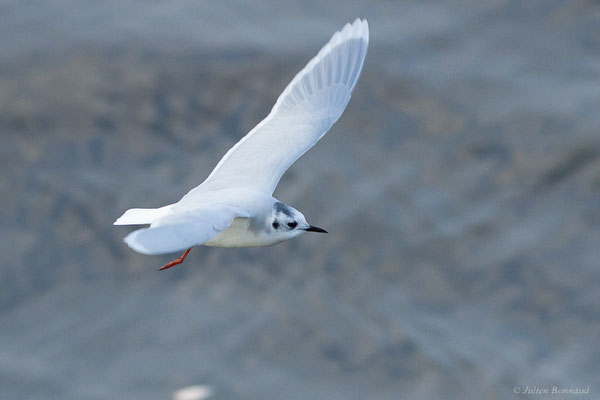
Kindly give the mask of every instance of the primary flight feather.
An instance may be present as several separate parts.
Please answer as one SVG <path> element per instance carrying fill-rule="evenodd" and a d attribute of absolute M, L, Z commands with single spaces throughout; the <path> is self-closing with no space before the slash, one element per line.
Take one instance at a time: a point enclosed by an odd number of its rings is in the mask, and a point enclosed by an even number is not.
<path fill-rule="evenodd" d="M 295 237 L 307 231 L 326 232 L 322 229 L 309 225 L 299 211 L 278 201 L 272 195 L 282 175 L 296 160 L 316 143 L 340 117 L 349 101 L 354 87 L 360 75 L 367 52 L 369 37 L 368 22 L 357 18 L 352 24 L 346 24 L 293 79 L 279 97 L 269 115 L 229 150 L 204 182 L 186 194 L 179 202 L 156 209 L 130 209 L 115 221 L 114 225 L 131 225 L 150 224 L 147 228 L 138 229 L 127 236 L 124 241 L 133 249 L 144 254 L 163 254 L 187 249 L 184 255 L 161 268 L 165 269 L 181 263 L 192 247 L 198 245 L 229 247 L 255 247 L 272 245 Z"/>

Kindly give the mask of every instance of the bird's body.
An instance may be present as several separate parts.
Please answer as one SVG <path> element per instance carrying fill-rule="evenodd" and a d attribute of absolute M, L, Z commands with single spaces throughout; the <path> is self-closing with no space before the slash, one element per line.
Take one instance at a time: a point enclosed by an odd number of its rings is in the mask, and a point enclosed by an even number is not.
<path fill-rule="evenodd" d="M 326 232 L 322 229 L 309 225 L 301 213 L 274 198 L 272 194 L 281 177 L 290 165 L 316 143 L 342 114 L 350 98 L 361 71 L 367 51 L 369 34 L 367 21 L 358 19 L 352 24 L 346 24 L 294 78 L 279 97 L 270 114 L 228 151 L 205 181 L 189 192 L 179 202 L 155 209 L 129 209 L 116 221 L 114 225 L 151 225 L 132 232 L 124 240 L 133 249 L 144 254 L 162 254 L 188 249 L 184 255 L 162 268 L 167 268 L 182 262 L 191 247 L 198 245 L 221 247 L 256 247 L 269 246 L 294 238 L 307 231 Z"/>
<path fill-rule="evenodd" d="M 274 245 L 288 239 L 274 234 L 273 223 L 277 214 L 277 210 L 282 208 L 283 204 L 273 197 L 264 193 L 247 190 L 229 190 L 214 191 L 210 195 L 231 207 L 247 210 L 253 210 L 252 215 L 245 217 L 243 216 L 234 218 L 230 225 L 216 236 L 203 244 L 204 245 L 214 247 L 261 247 Z M 289 206 L 288 210 L 293 210 Z"/>
<path fill-rule="evenodd" d="M 239 217 L 234 219 L 227 229 L 221 232 L 215 237 L 203 245 L 214 247 L 262 247 L 274 245 L 290 239 L 287 235 L 275 235 L 275 229 L 269 223 L 273 208 L 265 209 L 263 213 L 258 213 L 251 217 Z M 297 230 L 299 235 L 301 230 Z"/>

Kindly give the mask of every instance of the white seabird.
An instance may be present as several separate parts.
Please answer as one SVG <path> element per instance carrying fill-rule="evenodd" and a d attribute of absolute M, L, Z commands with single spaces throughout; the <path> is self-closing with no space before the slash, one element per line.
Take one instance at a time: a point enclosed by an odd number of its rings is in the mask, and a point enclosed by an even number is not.
<path fill-rule="evenodd" d="M 369 28 L 366 20 L 357 19 L 351 24 L 346 24 L 293 79 L 279 97 L 269 115 L 229 150 L 204 182 L 189 192 L 176 203 L 153 209 L 129 209 L 113 223 L 117 225 L 151 225 L 131 232 L 123 241 L 135 251 L 150 255 L 170 253 L 187 249 L 184 254 L 161 268 L 166 269 L 183 262 L 192 247 L 199 245 L 222 247 L 257 247 L 273 245 L 296 237 L 306 232 L 327 232 L 309 224 L 302 213 L 274 198 L 272 194 L 284 172 L 322 137 L 339 118 L 345 109 L 360 75 L 367 52 L 369 40 Z"/>

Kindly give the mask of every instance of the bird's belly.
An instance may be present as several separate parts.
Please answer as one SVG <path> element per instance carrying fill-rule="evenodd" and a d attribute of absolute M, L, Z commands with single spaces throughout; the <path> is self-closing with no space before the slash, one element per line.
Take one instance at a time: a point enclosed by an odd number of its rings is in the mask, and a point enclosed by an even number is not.
<path fill-rule="evenodd" d="M 250 220 L 246 218 L 236 218 L 228 228 L 209 241 L 202 244 L 206 246 L 217 247 L 260 247 L 273 245 L 279 243 L 279 241 L 274 241 L 266 235 L 250 227 Z"/>

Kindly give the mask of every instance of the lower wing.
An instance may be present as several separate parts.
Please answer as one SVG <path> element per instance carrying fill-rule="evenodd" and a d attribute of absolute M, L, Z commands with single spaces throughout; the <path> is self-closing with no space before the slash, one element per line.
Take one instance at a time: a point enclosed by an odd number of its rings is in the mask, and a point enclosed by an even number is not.
<path fill-rule="evenodd" d="M 136 230 L 130 233 L 124 240 L 128 246 L 139 253 L 151 255 L 172 253 L 205 243 L 227 228 L 236 217 L 250 217 L 245 210 L 227 206 L 212 206 L 196 210 L 170 214 L 155 221 L 150 227 Z"/>

